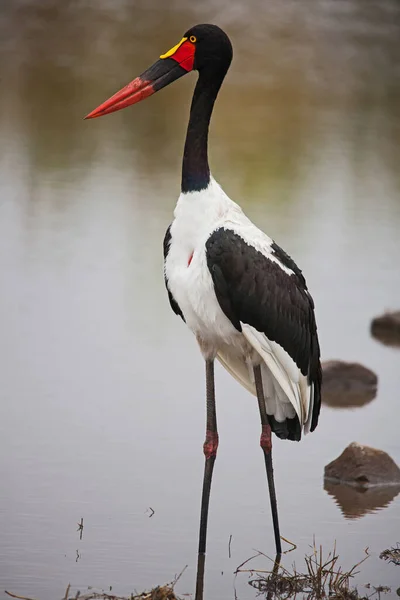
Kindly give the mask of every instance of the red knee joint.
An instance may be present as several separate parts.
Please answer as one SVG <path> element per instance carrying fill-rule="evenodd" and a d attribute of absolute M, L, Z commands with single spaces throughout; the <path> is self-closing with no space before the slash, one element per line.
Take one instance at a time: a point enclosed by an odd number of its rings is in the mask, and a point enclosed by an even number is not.
<path fill-rule="evenodd" d="M 206 439 L 203 446 L 204 456 L 208 459 L 216 456 L 218 447 L 219 440 L 217 432 L 207 430 L 206 435 Z"/>
<path fill-rule="evenodd" d="M 272 448 L 271 429 L 269 425 L 263 425 L 262 427 L 262 431 L 260 439 L 260 445 L 263 450 L 267 452 L 271 452 Z"/>

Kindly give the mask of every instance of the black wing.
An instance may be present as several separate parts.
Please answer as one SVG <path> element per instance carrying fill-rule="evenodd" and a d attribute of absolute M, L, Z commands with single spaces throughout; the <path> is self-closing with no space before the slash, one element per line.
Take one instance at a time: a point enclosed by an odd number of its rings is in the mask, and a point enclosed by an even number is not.
<path fill-rule="evenodd" d="M 171 307 L 175 314 L 179 316 L 185 321 L 183 314 L 178 304 L 174 298 L 168 286 L 168 280 L 165 274 L 165 266 L 164 268 L 164 280 L 166 287 Z M 168 254 L 171 241 L 171 232 L 170 234 L 171 224 L 167 230 L 165 235 L 163 244 L 164 260 L 164 266 Z"/>
<path fill-rule="evenodd" d="M 312 420 L 310 430 L 313 431 L 317 425 L 321 399 L 321 377 L 320 354 L 314 310 L 314 304 L 301 271 L 290 257 L 274 242 L 271 247 L 271 253 L 283 265 L 291 270 L 293 274 L 286 273 L 279 264 L 257 250 L 232 230 L 219 227 L 206 242 L 207 264 L 213 280 L 216 296 L 222 310 L 236 328 L 241 331 L 241 322 L 248 324 L 266 335 L 268 339 L 281 345 L 294 361 L 302 373 L 314 387 L 314 402 Z"/>

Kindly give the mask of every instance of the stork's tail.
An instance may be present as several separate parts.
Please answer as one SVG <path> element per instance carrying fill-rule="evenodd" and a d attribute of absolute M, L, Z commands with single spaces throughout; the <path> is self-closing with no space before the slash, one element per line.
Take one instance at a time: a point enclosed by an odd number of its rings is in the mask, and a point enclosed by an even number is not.
<path fill-rule="evenodd" d="M 243 324 L 243 333 L 260 358 L 263 387 L 268 417 L 272 431 L 280 438 L 299 441 L 303 430 L 305 434 L 309 432 L 312 418 L 314 393 L 313 386 L 308 384 L 307 379 L 300 371 L 294 362 L 281 346 L 271 341 L 263 334 L 251 327 Z M 252 394 L 256 396 L 253 367 L 251 363 L 244 360 L 228 350 L 218 352 L 217 358 L 230 374 L 244 387 Z"/>

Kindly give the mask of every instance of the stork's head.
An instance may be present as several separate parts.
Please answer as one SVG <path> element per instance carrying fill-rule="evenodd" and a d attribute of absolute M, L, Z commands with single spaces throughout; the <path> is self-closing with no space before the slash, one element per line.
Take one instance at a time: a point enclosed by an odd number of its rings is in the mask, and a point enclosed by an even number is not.
<path fill-rule="evenodd" d="M 161 55 L 159 60 L 139 76 L 86 116 L 86 119 L 99 117 L 134 104 L 148 97 L 192 70 L 198 70 L 200 74 L 219 75 L 223 76 L 229 67 L 232 57 L 232 46 L 228 37 L 222 29 L 215 25 L 209 24 L 201 24 L 193 27 L 186 32 L 180 42 L 173 47 L 166 53 Z"/>

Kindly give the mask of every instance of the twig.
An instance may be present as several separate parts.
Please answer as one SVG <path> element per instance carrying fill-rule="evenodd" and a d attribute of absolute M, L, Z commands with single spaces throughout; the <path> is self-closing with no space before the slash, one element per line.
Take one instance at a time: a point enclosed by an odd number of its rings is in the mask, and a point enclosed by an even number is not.
<path fill-rule="evenodd" d="M 359 572 L 355 572 L 354 570 L 367 560 L 370 556 L 369 551 L 369 547 L 366 547 L 364 551 L 366 555 L 366 556 L 355 565 L 352 568 L 348 573 L 349 577 L 352 577 L 358 573 Z"/>
<path fill-rule="evenodd" d="M 273 573 L 273 571 L 269 570 L 258 569 L 254 568 L 256 569 L 242 569 L 238 572 L 243 573 L 250 573 L 252 574 L 257 573 L 272 575 Z"/>
<path fill-rule="evenodd" d="M 178 576 L 177 575 L 171 584 L 171 587 L 174 588 L 174 587 L 181 577 L 185 571 L 187 569 L 188 565 L 185 565 L 185 566 L 181 571 Z"/>
<path fill-rule="evenodd" d="M 232 534 L 230 534 L 228 545 L 228 557 L 231 558 L 231 548 Z"/>
<path fill-rule="evenodd" d="M 284 537 L 282 536 L 280 536 L 283 541 L 291 545 L 293 547 L 288 550 L 287 550 L 282 554 L 286 554 L 295 550 L 296 548 L 297 550 L 297 545 L 292 542 Z"/>
<path fill-rule="evenodd" d="M 151 515 L 150 513 L 149 518 L 151 518 L 155 513 L 154 509 L 151 507 L 149 507 L 149 508 L 151 512 Z"/>
<path fill-rule="evenodd" d="M 83 524 L 83 519 L 82 517 L 79 524 L 78 522 L 78 527 L 77 531 L 80 532 L 80 540 L 82 540 L 83 530 L 84 525 Z"/>
<path fill-rule="evenodd" d="M 67 586 L 66 591 L 64 596 L 64 600 L 68 600 L 69 593 L 70 587 L 70 582 Z"/>
<path fill-rule="evenodd" d="M 277 563 L 278 567 L 278 568 L 282 569 L 286 574 L 289 574 L 289 571 L 288 571 L 281 565 L 279 559 L 277 562 L 277 558 L 273 559 L 261 551 L 254 549 L 255 550 L 259 553 L 259 555 L 263 556 L 269 560 L 274 563 L 274 570 Z"/>
<path fill-rule="evenodd" d="M 17 595 L 7 591 L 6 589 L 4 593 L 11 597 L 16 598 L 20 600 L 35 600 L 35 599 L 28 597 Z"/>
<path fill-rule="evenodd" d="M 256 558 L 261 554 L 257 551 L 258 552 L 256 555 L 252 556 L 244 561 L 244 562 L 239 565 L 234 572 L 234 574 L 235 574 L 239 573 L 242 566 L 243 566 L 255 558 Z"/>

